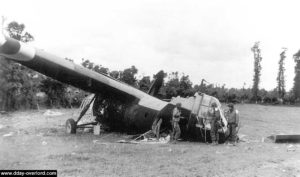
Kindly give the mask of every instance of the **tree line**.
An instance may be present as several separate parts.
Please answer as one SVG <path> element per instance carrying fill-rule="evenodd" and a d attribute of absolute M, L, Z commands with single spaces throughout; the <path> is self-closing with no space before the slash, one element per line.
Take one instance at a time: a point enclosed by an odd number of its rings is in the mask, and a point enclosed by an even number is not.
<path fill-rule="evenodd" d="M 243 88 L 226 88 L 226 84 L 222 85 L 211 84 L 202 79 L 201 83 L 193 84 L 188 75 L 176 71 L 168 73 L 164 73 L 165 80 L 157 96 L 162 99 L 170 99 L 177 96 L 186 97 L 194 95 L 197 91 L 217 97 L 222 102 L 232 102 L 241 103 L 245 102 L 254 103 L 264 103 L 268 104 L 285 103 L 292 104 L 299 102 L 300 94 L 300 50 L 294 54 L 295 70 L 294 86 L 291 91 L 286 92 L 285 87 L 284 70 L 285 72 L 284 64 L 286 48 L 279 54 L 279 69 L 277 79 L 278 86 L 270 91 L 263 89 L 259 89 L 260 79 L 260 73 L 262 69 L 261 65 L 262 57 L 259 42 L 256 42 L 251 49 L 254 55 L 254 69 L 253 84 L 252 88 L 245 88 L 245 83 Z M 52 79 L 17 63 L 4 59 L 0 59 L 0 111 L 12 111 L 22 109 L 36 109 L 40 106 L 53 107 L 70 107 L 79 106 L 82 99 L 90 93 L 88 93 Z M 82 66 L 97 72 L 119 80 L 145 92 L 149 90 L 156 76 L 145 76 L 137 77 L 138 70 L 134 65 L 121 71 L 110 69 L 101 65 L 96 64 L 87 59 L 83 58 L 81 64 Z M 25 25 L 14 22 L 10 22 L 5 29 L 8 33 L 10 37 L 23 42 L 30 42 L 35 39 L 30 33 L 25 31 Z M 67 60 L 73 61 L 72 59 L 64 58 Z"/>
<path fill-rule="evenodd" d="M 260 46 L 260 42 L 255 42 L 254 46 L 251 49 L 254 55 L 254 71 L 252 91 L 252 95 L 250 101 L 254 102 L 269 103 L 278 104 L 276 103 L 285 104 L 294 104 L 300 102 L 300 50 L 293 55 L 293 57 L 295 64 L 295 68 L 294 70 L 295 74 L 293 88 L 287 92 L 285 86 L 285 61 L 287 48 L 282 48 L 282 52 L 279 55 L 278 70 L 277 79 L 276 77 L 277 84 L 276 88 L 268 92 L 263 89 L 259 90 L 259 85 L 261 81 L 260 78 L 262 68 L 261 65 L 262 58 Z"/>

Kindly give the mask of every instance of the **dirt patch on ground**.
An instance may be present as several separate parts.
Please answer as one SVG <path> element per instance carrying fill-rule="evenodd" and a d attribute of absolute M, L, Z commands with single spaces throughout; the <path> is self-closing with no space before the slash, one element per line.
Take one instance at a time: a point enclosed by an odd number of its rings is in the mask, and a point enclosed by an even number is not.
<path fill-rule="evenodd" d="M 300 107 L 292 107 L 251 105 L 237 105 L 240 112 L 243 126 L 240 132 L 246 141 L 239 144 L 235 147 L 226 145 L 212 146 L 204 143 L 194 142 L 181 142 L 177 144 L 158 144 L 154 145 L 138 144 L 124 144 L 116 143 L 117 140 L 126 139 L 128 135 L 116 133 L 105 133 L 97 137 L 91 133 L 80 132 L 75 135 L 66 134 L 64 128 L 65 121 L 69 118 L 76 116 L 76 110 L 64 109 L 50 111 L 63 113 L 57 116 L 49 116 L 43 115 L 47 110 L 18 112 L 0 116 L 0 169 L 57 169 L 60 176 L 273 176 L 300 176 L 300 144 L 275 144 L 265 138 L 273 134 L 286 133 L 300 133 Z"/>

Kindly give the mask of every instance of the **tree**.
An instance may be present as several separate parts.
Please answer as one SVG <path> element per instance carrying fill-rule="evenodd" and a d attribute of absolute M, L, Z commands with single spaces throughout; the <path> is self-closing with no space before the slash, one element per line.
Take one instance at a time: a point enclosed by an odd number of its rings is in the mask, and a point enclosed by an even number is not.
<path fill-rule="evenodd" d="M 286 58 L 285 54 L 286 50 L 285 48 L 282 53 L 281 51 L 279 63 L 279 69 L 278 73 L 277 80 L 278 85 L 277 86 L 279 98 L 283 99 L 286 91 L 285 90 L 285 78 L 284 74 L 285 70 L 284 63 L 284 59 Z"/>
<path fill-rule="evenodd" d="M 109 71 L 108 68 L 103 67 L 100 65 L 101 66 L 97 65 L 94 67 L 94 71 L 99 72 L 97 73 L 101 73 L 107 75 L 108 75 Z"/>
<path fill-rule="evenodd" d="M 48 77 L 45 80 L 41 81 L 41 83 L 39 87 L 43 93 L 44 91 L 48 97 L 47 102 L 48 102 L 48 106 L 53 107 L 58 107 L 62 106 L 65 101 L 65 93 L 67 86 L 67 85 L 57 81 Z"/>
<path fill-rule="evenodd" d="M 103 74 L 108 75 L 109 71 L 109 69 L 104 67 L 101 65 L 97 65 L 90 61 L 90 60 L 82 58 L 82 62 L 81 65 L 84 66 L 84 67 L 94 71 L 98 73 L 99 73 Z"/>
<path fill-rule="evenodd" d="M 299 100 L 300 98 L 300 49 L 298 52 L 293 55 L 294 60 L 296 64 L 295 67 L 295 75 L 294 79 L 293 92 L 295 99 L 295 100 Z"/>
<path fill-rule="evenodd" d="M 9 22 L 7 29 L 8 33 L 10 37 L 15 39 L 26 43 L 26 42 L 30 42 L 34 40 L 34 38 L 30 33 L 23 31 L 25 30 L 25 26 L 24 24 L 20 24 L 14 21 L 10 23 Z"/>
<path fill-rule="evenodd" d="M 178 90 L 180 86 L 178 72 L 173 72 L 168 74 L 168 81 L 166 83 L 165 88 L 166 98 L 169 99 L 178 95 Z"/>
<path fill-rule="evenodd" d="M 116 79 L 120 79 L 121 75 L 122 72 L 120 71 L 111 71 L 109 74 L 110 76 Z"/>
<path fill-rule="evenodd" d="M 259 87 L 261 71 L 262 67 L 261 66 L 262 57 L 261 56 L 261 50 L 259 46 L 260 42 L 255 42 L 254 46 L 251 49 L 254 55 L 254 69 L 253 86 L 252 88 L 253 98 L 252 98 L 256 103 L 258 98 Z"/>
<path fill-rule="evenodd" d="M 133 86 L 137 86 L 137 80 L 135 76 L 136 75 L 138 71 L 136 67 L 134 66 L 129 67 L 131 68 L 123 69 L 125 70 L 121 73 L 120 74 L 120 80 L 128 84 Z"/>
<path fill-rule="evenodd" d="M 34 108 L 36 105 L 36 98 L 37 86 L 42 76 L 36 72 L 10 60 L 0 60 L 0 66 L 1 80 L 2 86 L 0 90 L 2 99 L 1 106 L 1 110 L 15 110 L 21 107 L 26 108 Z M 29 42 L 34 40 L 33 36 L 29 33 L 25 31 L 25 24 L 20 24 L 16 22 L 12 22 L 8 24 L 6 29 L 10 37 L 23 42 Z"/>
<path fill-rule="evenodd" d="M 138 71 L 136 67 L 134 66 L 132 66 L 129 68 L 124 69 L 124 71 L 113 71 L 109 72 L 109 69 L 100 65 L 95 64 L 89 60 L 83 58 L 82 61 L 81 65 L 84 67 L 99 73 L 103 74 L 108 75 L 114 78 L 122 81 L 126 83 L 135 87 L 137 87 L 137 80 L 135 76 L 136 75 Z"/>
<path fill-rule="evenodd" d="M 180 79 L 179 83 L 179 87 L 178 94 L 183 97 L 191 96 L 194 95 L 195 92 L 192 86 L 193 85 L 189 78 L 189 75 L 185 75 L 183 74 Z"/>
<path fill-rule="evenodd" d="M 166 82 L 164 90 L 165 90 L 166 98 L 169 99 L 173 97 L 179 96 L 183 97 L 192 96 L 196 91 L 196 89 L 192 87 L 192 83 L 190 80 L 188 75 L 185 75 L 184 72 L 180 78 L 178 72 L 172 72 L 168 74 L 168 81 Z"/>
<path fill-rule="evenodd" d="M 150 90 L 151 84 L 150 76 L 143 76 L 141 80 L 138 81 L 138 83 L 139 89 L 145 92 L 148 92 L 149 88 Z"/>

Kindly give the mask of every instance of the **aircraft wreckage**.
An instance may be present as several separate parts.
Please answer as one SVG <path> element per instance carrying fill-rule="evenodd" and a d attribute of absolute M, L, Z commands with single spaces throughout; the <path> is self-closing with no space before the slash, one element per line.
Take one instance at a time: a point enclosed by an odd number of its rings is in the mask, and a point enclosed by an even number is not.
<path fill-rule="evenodd" d="M 221 105 L 217 98 L 201 93 L 187 98 L 177 97 L 173 98 L 168 102 L 155 97 L 163 82 L 163 72 L 159 72 L 156 76 L 156 79 L 147 94 L 144 92 L 122 82 L 106 75 L 97 73 L 65 59 L 48 53 L 43 50 L 37 49 L 29 45 L 8 37 L 0 35 L 0 55 L 12 60 L 43 74 L 64 83 L 69 84 L 80 89 L 93 93 L 95 95 L 86 106 L 77 120 L 71 119 L 67 120 L 67 131 L 70 133 L 76 133 L 76 129 L 89 124 L 78 125 L 79 121 L 92 103 L 94 100 L 93 111 L 97 121 L 108 126 L 113 131 L 144 132 L 154 128 L 158 133 L 167 130 L 171 130 L 172 111 L 176 103 L 181 103 L 182 107 L 182 116 L 186 119 L 182 119 L 179 123 L 182 131 L 181 138 L 210 141 L 209 132 L 210 128 L 208 112 L 213 102 L 221 109 Z M 224 126 L 220 130 L 220 138 L 224 140 L 227 134 L 227 122 L 221 110 L 221 117 Z"/>

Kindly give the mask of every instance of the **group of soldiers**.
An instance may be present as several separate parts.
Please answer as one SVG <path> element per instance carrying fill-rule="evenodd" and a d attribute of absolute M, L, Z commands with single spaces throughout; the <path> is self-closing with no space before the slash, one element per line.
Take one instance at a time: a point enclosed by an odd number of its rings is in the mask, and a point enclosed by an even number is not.
<path fill-rule="evenodd" d="M 228 125 L 227 126 L 229 135 L 228 136 L 227 140 L 227 144 L 231 144 L 235 146 L 237 141 L 237 127 L 239 127 L 239 114 L 237 108 L 236 110 L 233 103 L 230 103 L 226 106 L 228 106 L 228 110 L 225 111 L 225 116 L 227 120 Z M 212 145 L 217 145 L 219 141 L 219 135 L 218 130 L 225 125 L 222 121 L 220 109 L 218 108 L 216 103 L 212 103 L 211 106 L 211 110 L 209 110 L 208 115 L 211 119 L 210 120 L 210 125 L 211 127 L 210 134 L 212 142 Z M 179 122 L 182 117 L 181 116 L 181 104 L 177 103 L 172 113 L 172 129 L 173 127 L 172 136 L 172 142 L 176 142 L 179 138 L 181 133 Z"/>

